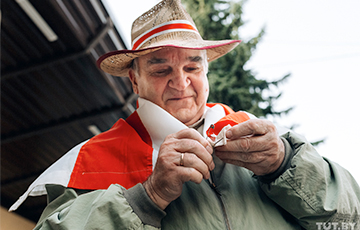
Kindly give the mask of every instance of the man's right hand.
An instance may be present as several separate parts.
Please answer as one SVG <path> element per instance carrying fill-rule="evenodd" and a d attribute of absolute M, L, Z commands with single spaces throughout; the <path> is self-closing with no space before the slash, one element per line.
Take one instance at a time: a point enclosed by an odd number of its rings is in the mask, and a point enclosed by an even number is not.
<path fill-rule="evenodd" d="M 162 145 L 160 146 L 158 158 L 153 173 L 143 184 L 144 187 L 149 196 L 161 209 L 165 209 L 169 203 L 177 198 L 181 195 L 183 184 L 188 181 L 192 181 L 199 184 L 204 179 L 209 179 L 210 175 L 210 171 L 214 169 L 215 165 L 211 155 L 213 150 L 209 142 L 204 138 L 195 129 L 185 129 L 166 137 Z M 182 152 L 183 154 L 183 165 L 180 165 L 180 161 Z"/>

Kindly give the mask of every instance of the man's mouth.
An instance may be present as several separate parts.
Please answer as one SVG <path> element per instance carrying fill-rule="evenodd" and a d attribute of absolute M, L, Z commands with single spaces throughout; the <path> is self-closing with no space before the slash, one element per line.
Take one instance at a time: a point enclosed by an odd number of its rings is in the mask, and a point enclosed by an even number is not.
<path fill-rule="evenodd" d="M 191 96 L 186 96 L 182 97 L 174 97 L 169 99 L 169 100 L 176 101 L 184 100 L 193 97 Z"/>

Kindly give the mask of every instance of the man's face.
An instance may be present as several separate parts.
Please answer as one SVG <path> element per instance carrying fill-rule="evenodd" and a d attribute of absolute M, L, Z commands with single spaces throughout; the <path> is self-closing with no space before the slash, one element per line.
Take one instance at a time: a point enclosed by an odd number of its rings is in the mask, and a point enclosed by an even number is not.
<path fill-rule="evenodd" d="M 205 66 L 205 51 L 176 48 L 165 48 L 138 58 L 138 68 L 139 76 L 136 76 L 134 70 L 130 69 L 129 73 L 133 86 L 134 91 L 142 98 L 146 99 L 156 104 L 168 112 L 186 125 L 191 125 L 200 119 L 205 109 L 209 91 L 209 86 Z"/>

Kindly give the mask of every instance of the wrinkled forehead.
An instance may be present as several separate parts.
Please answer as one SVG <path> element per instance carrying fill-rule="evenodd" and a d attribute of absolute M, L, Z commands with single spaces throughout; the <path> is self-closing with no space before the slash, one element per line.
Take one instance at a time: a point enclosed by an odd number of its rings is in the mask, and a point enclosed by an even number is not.
<path fill-rule="evenodd" d="M 147 65 L 158 64 L 172 62 L 186 61 L 203 63 L 202 62 L 207 59 L 206 58 L 206 50 L 187 49 L 183 48 L 168 47 L 161 49 L 143 56 L 139 58 L 140 62 Z"/>

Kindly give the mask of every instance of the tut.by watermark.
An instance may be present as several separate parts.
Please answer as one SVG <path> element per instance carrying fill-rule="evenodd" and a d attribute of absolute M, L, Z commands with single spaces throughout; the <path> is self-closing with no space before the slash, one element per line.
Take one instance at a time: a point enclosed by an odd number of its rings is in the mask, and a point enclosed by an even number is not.
<path fill-rule="evenodd" d="M 316 222 L 317 228 L 317 230 L 352 230 L 359 229 L 354 227 L 357 227 L 355 221 L 354 223 L 348 222 L 326 222 L 328 223 L 322 222 Z"/>

